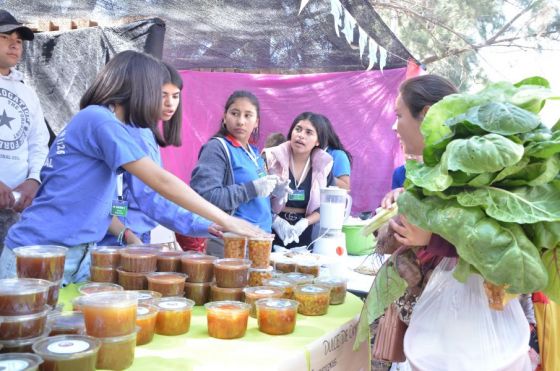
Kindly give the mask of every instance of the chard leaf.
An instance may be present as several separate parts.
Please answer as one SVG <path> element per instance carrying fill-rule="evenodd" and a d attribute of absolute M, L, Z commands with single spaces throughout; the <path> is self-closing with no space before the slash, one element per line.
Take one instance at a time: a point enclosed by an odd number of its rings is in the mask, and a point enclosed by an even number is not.
<path fill-rule="evenodd" d="M 519 88 L 509 100 L 509 102 L 521 108 L 534 113 L 539 113 L 548 99 L 560 99 L 558 95 L 548 88 L 542 86 L 532 85 L 524 85 Z"/>
<path fill-rule="evenodd" d="M 462 171 L 466 173 L 478 174 L 488 172 L 496 172 L 513 165 L 520 161 L 524 152 L 523 146 L 512 141 L 500 135 L 494 134 L 489 134 L 482 136 L 474 136 L 468 139 L 456 139 L 449 143 L 445 154 L 448 155 L 447 166 L 449 170 L 455 170 Z"/>
<path fill-rule="evenodd" d="M 527 224 L 523 226 L 524 229 L 528 237 L 532 240 L 536 247 L 540 250 L 546 250 L 555 248 L 560 247 L 560 222 L 538 222 L 540 223 Z"/>
<path fill-rule="evenodd" d="M 550 135 L 545 139 L 538 141 L 535 140 L 526 145 L 526 155 L 539 158 L 548 158 L 560 152 L 560 131 L 555 131 Z"/>
<path fill-rule="evenodd" d="M 547 273 L 540 257 L 538 250 L 526 236 L 520 226 L 516 224 L 504 224 L 488 217 L 483 210 L 477 207 L 463 207 L 454 200 L 443 200 L 436 197 L 426 197 L 422 199 L 411 191 L 407 191 L 399 196 L 397 201 L 400 213 L 404 214 L 411 223 L 439 235 L 454 245 L 457 249 L 459 256 L 479 271 L 484 278 L 495 284 L 510 285 L 510 291 L 517 293 L 529 293 L 541 290 L 547 285 Z"/>
<path fill-rule="evenodd" d="M 492 184 L 492 183 L 496 176 L 496 173 L 482 173 L 471 179 L 467 184 L 468 186 L 475 187 L 484 186 Z"/>
<path fill-rule="evenodd" d="M 550 182 L 556 178 L 560 170 L 560 158 L 556 155 L 547 159 L 530 163 L 513 174 L 509 175 L 499 182 L 499 187 L 515 187 L 527 185 L 530 186 L 536 186 L 543 185 Z M 503 170 L 515 168 L 515 164 L 514 166 L 505 169 Z"/>
<path fill-rule="evenodd" d="M 495 177 L 494 182 L 498 182 L 508 177 L 521 171 L 529 164 L 530 160 L 528 157 L 523 157 L 519 162 L 511 166 L 505 168 L 497 174 L 496 179 Z"/>
<path fill-rule="evenodd" d="M 540 86 L 546 88 L 550 88 L 550 83 L 545 78 L 538 76 L 531 76 L 533 77 L 526 78 L 513 85 L 516 87 L 521 87 L 525 85 L 531 85 Z"/>
<path fill-rule="evenodd" d="M 503 222 L 526 224 L 535 223 L 543 221 L 556 221 L 560 220 L 560 190 L 556 182 L 552 182 L 544 185 L 533 187 L 520 187 L 509 190 L 495 187 L 488 186 L 464 191 L 457 196 L 457 200 L 459 204 L 465 207 L 474 207 L 479 206 L 483 208 L 488 216 Z"/>
<path fill-rule="evenodd" d="M 412 182 L 416 186 L 432 191 L 442 191 L 448 188 L 454 181 L 442 164 L 439 164 L 434 167 L 427 166 L 417 161 L 407 161 L 406 166 L 406 178 Z"/>
<path fill-rule="evenodd" d="M 543 262 L 546 268 L 549 278 L 547 286 L 543 291 L 551 300 L 559 304 L 560 304 L 560 249 L 556 248 L 545 252 L 542 257 Z"/>

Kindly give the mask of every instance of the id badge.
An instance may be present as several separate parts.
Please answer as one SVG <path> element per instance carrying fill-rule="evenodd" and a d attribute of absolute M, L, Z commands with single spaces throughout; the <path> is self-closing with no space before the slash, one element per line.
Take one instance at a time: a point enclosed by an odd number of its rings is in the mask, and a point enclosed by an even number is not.
<path fill-rule="evenodd" d="M 128 209 L 128 202 L 125 200 L 120 200 L 116 199 L 118 200 L 113 200 L 112 205 L 111 211 L 111 215 L 124 217 L 127 215 Z"/>
<path fill-rule="evenodd" d="M 303 190 L 294 190 L 292 194 L 288 195 L 288 200 L 291 201 L 305 201 L 305 191 Z"/>

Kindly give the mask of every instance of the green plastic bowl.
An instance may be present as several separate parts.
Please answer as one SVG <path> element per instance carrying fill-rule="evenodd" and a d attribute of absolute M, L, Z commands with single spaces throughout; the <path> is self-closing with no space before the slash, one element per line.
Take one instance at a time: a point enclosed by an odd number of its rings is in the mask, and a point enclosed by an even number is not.
<path fill-rule="evenodd" d="M 366 255 L 371 253 L 373 249 L 374 244 L 374 240 L 373 233 L 367 236 L 363 236 L 361 232 L 363 225 L 345 225 L 342 229 L 345 235 L 346 247 L 348 254 L 353 255 Z"/>

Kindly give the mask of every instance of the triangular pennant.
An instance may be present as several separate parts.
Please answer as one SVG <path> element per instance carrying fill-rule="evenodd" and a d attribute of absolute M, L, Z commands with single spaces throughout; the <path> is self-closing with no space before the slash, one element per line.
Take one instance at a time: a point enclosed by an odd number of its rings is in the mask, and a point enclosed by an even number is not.
<path fill-rule="evenodd" d="M 340 37 L 339 28 L 343 27 L 342 26 L 342 4 L 338 1 L 340 0 L 330 0 L 331 8 L 331 14 L 333 15 L 334 21 L 334 26 L 337 37 Z"/>
<path fill-rule="evenodd" d="M 369 64 L 367 70 L 371 70 L 377 61 L 377 50 L 378 46 L 376 42 L 373 39 L 369 38 L 368 43 L 369 60 Z"/>
<path fill-rule="evenodd" d="M 387 58 L 387 51 L 385 48 L 381 47 L 379 47 L 380 53 L 379 61 L 380 69 L 382 72 L 386 64 Z"/>
<path fill-rule="evenodd" d="M 350 44 L 353 42 L 354 36 L 354 29 L 356 25 L 356 21 L 348 11 L 344 10 L 344 23 L 343 32 L 345 36 L 348 43 Z"/>
<path fill-rule="evenodd" d="M 300 8 L 298 14 L 298 16 L 305 7 L 310 0 L 302 0 L 300 4 Z"/>
<path fill-rule="evenodd" d="M 368 42 L 368 37 L 366 32 L 360 27 L 358 27 L 359 31 L 359 42 L 360 60 L 363 56 L 363 54 L 365 50 L 365 48 Z"/>

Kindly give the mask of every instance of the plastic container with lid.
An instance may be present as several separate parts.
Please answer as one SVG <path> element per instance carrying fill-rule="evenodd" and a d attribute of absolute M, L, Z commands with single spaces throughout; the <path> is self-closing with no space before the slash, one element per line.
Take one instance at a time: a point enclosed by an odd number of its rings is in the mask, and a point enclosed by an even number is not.
<path fill-rule="evenodd" d="M 83 313 L 78 311 L 72 311 L 70 312 L 64 312 L 56 314 L 49 318 L 49 325 L 51 329 L 49 336 L 64 335 L 78 335 L 85 334 L 85 323 Z"/>
<path fill-rule="evenodd" d="M 60 288 L 62 283 L 62 280 L 58 280 L 60 281 L 53 282 L 48 291 L 47 298 L 47 304 L 51 306 L 53 308 L 57 306 L 59 295 Z"/>
<path fill-rule="evenodd" d="M 157 271 L 164 272 L 181 272 L 181 257 L 186 253 L 182 251 L 163 251 L 158 253 L 157 258 Z"/>
<path fill-rule="evenodd" d="M 309 274 L 313 276 L 314 277 L 318 277 L 320 273 L 320 263 L 316 260 L 301 260 L 296 263 L 296 272 L 305 274 Z"/>
<path fill-rule="evenodd" d="M 244 259 L 246 254 L 246 247 L 247 241 L 246 237 L 238 235 L 234 233 L 229 232 L 223 234 L 224 246 L 224 258 L 229 258 Z"/>
<path fill-rule="evenodd" d="M 10 353 L 6 354 L 0 354 L 0 370 L 9 371 L 34 371 L 38 370 L 40 365 L 43 363 L 43 359 L 39 356 L 35 354 L 29 353 Z"/>
<path fill-rule="evenodd" d="M 135 290 L 138 294 L 138 303 L 141 304 L 152 304 L 162 297 L 162 294 L 158 292 L 149 290 Z"/>
<path fill-rule="evenodd" d="M 96 337 L 116 337 L 130 334 L 135 331 L 136 325 L 137 299 L 138 293 L 129 291 L 115 291 L 113 292 L 103 292 L 84 296 L 82 300 L 82 310 L 85 322 L 87 334 Z"/>
<path fill-rule="evenodd" d="M 183 334 L 189 331 L 191 319 L 192 309 L 195 303 L 192 300 L 181 297 L 167 297 L 159 300 L 156 305 L 158 310 L 156 325 L 156 333 L 160 335 L 167 335 L 171 336 Z"/>
<path fill-rule="evenodd" d="M 185 282 L 187 275 L 183 273 L 171 272 L 154 272 L 146 275 L 148 283 L 148 290 L 155 291 L 161 293 L 163 297 L 178 296 L 184 296 Z"/>
<path fill-rule="evenodd" d="M 126 335 L 115 337 L 100 338 L 101 346 L 98 353 L 96 367 L 98 369 L 121 370 L 128 368 L 133 364 L 134 360 L 137 333 L 138 329 L 136 329 L 131 333 Z"/>
<path fill-rule="evenodd" d="M 91 265 L 90 268 L 90 280 L 93 282 L 105 282 L 114 283 L 118 282 L 118 276 L 116 268 L 108 267 L 100 267 Z"/>
<path fill-rule="evenodd" d="M 157 255 L 160 251 L 158 249 L 141 247 L 128 247 L 120 250 L 120 268 L 125 271 L 129 272 L 144 273 L 157 271 Z"/>
<path fill-rule="evenodd" d="M 248 243 L 248 257 L 251 262 L 251 266 L 255 268 L 267 268 L 270 263 L 270 256 L 272 248 L 272 245 L 274 238 L 268 237 L 263 237 L 259 238 L 249 238 Z"/>
<path fill-rule="evenodd" d="M 271 266 L 267 268 L 251 268 L 249 269 L 249 273 L 248 286 L 261 286 L 263 285 L 265 280 L 272 278 L 272 275 L 273 267 Z"/>
<path fill-rule="evenodd" d="M 296 270 L 296 263 L 292 258 L 286 257 L 282 257 L 277 259 L 274 261 L 274 266 L 275 270 L 285 273 L 295 272 Z"/>
<path fill-rule="evenodd" d="M 137 346 L 146 344 L 152 341 L 155 331 L 158 309 L 155 305 L 149 304 L 138 304 L 136 323 L 139 330 L 137 334 L 136 343 Z"/>
<path fill-rule="evenodd" d="M 205 304 L 207 319 L 207 326 L 209 336 L 220 339 L 234 339 L 243 337 L 246 332 L 250 308 L 251 306 L 246 303 L 235 301 L 216 301 Z"/>
<path fill-rule="evenodd" d="M 323 285 L 330 288 L 330 304 L 332 305 L 343 304 L 345 300 L 347 289 L 347 279 L 343 278 L 330 276 L 320 277 L 315 279 L 314 283 L 318 285 Z"/>
<path fill-rule="evenodd" d="M 251 305 L 250 313 L 251 317 L 256 318 L 256 308 L 255 303 L 258 299 L 267 298 L 281 298 L 283 294 L 283 290 L 277 287 L 265 286 L 259 286 L 255 287 L 248 287 L 244 289 L 245 297 L 245 302 Z"/>
<path fill-rule="evenodd" d="M 282 298 L 287 299 L 293 299 L 295 289 L 297 285 L 292 281 L 287 279 L 279 278 L 270 278 L 272 279 L 265 280 L 263 284 L 265 286 L 270 286 L 279 288 L 283 290 Z"/>
<path fill-rule="evenodd" d="M 44 332 L 40 335 L 38 337 L 22 339 L 14 340 L 0 340 L 0 353 L 13 353 L 17 352 L 26 353 L 32 353 L 32 345 L 36 342 L 42 339 L 47 338 L 51 330 L 48 326 L 46 326 Z"/>
<path fill-rule="evenodd" d="M 46 304 L 47 304 L 48 292 L 53 283 L 47 280 L 28 278 L 17 278 L 13 279 L 0 279 L 0 316 L 26 315 L 36 313 L 43 311 Z"/>
<path fill-rule="evenodd" d="M 210 295 L 212 282 L 202 283 L 194 283 L 186 282 L 185 285 L 185 296 L 189 299 L 193 300 L 197 306 L 199 305 L 203 305 L 209 301 L 210 301 Z"/>
<path fill-rule="evenodd" d="M 95 370 L 99 351 L 101 344 L 100 340 L 90 336 L 80 335 L 61 335 L 50 337 L 40 340 L 33 344 L 32 348 L 34 353 L 40 356 L 44 362 L 40 369 L 44 370 L 58 370 L 63 371 L 78 370 L 82 371 Z"/>
<path fill-rule="evenodd" d="M 117 267 L 118 279 L 118 283 L 126 290 L 142 290 L 147 289 L 147 284 L 146 273 L 128 272 L 121 269 Z"/>
<path fill-rule="evenodd" d="M 214 267 L 213 263 L 218 257 L 207 255 L 192 254 L 188 254 L 181 257 L 182 271 L 188 275 L 187 282 L 212 282 L 214 275 Z"/>
<path fill-rule="evenodd" d="M 256 301 L 257 317 L 259 331 L 272 335 L 283 335 L 293 333 L 296 323 L 297 311 L 299 304 L 296 300 L 283 299 L 265 298 Z"/>
<path fill-rule="evenodd" d="M 221 288 L 217 286 L 214 282 L 211 286 L 210 301 L 239 301 L 244 302 L 245 298 L 244 288 Z"/>
<path fill-rule="evenodd" d="M 79 287 L 78 290 L 81 295 L 88 295 L 101 292 L 116 291 L 123 291 L 123 287 L 119 285 L 112 283 L 102 283 L 94 282 L 92 283 L 87 283 Z"/>
<path fill-rule="evenodd" d="M 72 311 L 77 311 L 82 312 L 83 304 L 83 300 L 84 296 L 78 296 L 73 299 L 72 300 Z"/>
<path fill-rule="evenodd" d="M 214 261 L 214 273 L 217 286 L 227 288 L 238 288 L 247 286 L 248 280 L 248 274 L 251 263 L 248 259 L 219 259 Z"/>
<path fill-rule="evenodd" d="M 13 252 L 16 256 L 17 277 L 22 278 L 38 278 L 50 281 L 58 281 L 62 279 L 64 271 L 64 266 L 66 254 L 68 249 L 66 247 L 50 245 L 37 245 L 33 246 L 24 246 L 13 249 Z"/>
<path fill-rule="evenodd" d="M 330 301 L 330 288 L 322 286 L 308 284 L 296 287 L 294 295 L 294 299 L 298 301 L 300 305 L 298 309 L 298 313 L 310 316 L 316 316 L 323 315 L 327 313 Z"/>
<path fill-rule="evenodd" d="M 47 321 L 47 315 L 51 307 L 45 306 L 42 312 L 27 315 L 13 316 L 0 316 L 0 340 L 17 340 L 38 337 L 44 332 Z"/>
<path fill-rule="evenodd" d="M 119 267 L 120 263 L 120 247 L 112 246 L 100 246 L 94 247 L 91 251 L 91 266 L 110 268 L 115 268 Z"/>
<path fill-rule="evenodd" d="M 278 277 L 278 278 L 290 280 L 298 285 L 310 284 L 313 283 L 314 277 L 313 275 L 294 272 L 292 273 L 286 273 L 279 276 Z"/>

